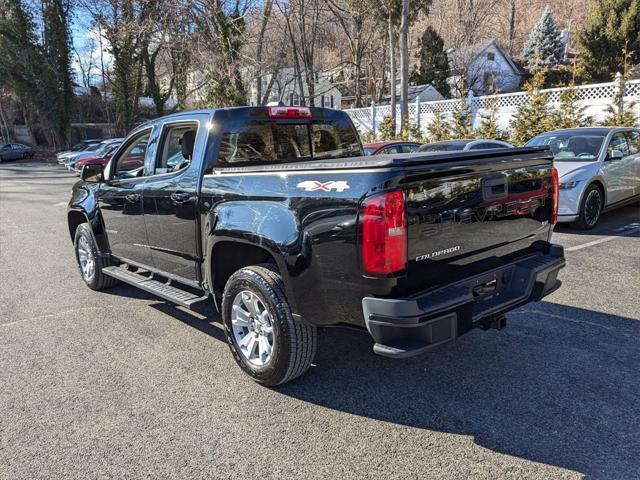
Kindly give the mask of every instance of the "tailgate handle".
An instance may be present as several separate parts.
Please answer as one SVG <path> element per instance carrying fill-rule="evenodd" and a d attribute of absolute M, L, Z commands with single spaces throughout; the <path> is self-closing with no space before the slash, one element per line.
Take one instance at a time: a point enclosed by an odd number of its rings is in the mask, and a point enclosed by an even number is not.
<path fill-rule="evenodd" d="M 508 197 L 508 186 L 507 177 L 503 175 L 497 176 L 487 177 L 482 180 L 482 192 L 483 200 L 487 201 L 498 200 Z"/>

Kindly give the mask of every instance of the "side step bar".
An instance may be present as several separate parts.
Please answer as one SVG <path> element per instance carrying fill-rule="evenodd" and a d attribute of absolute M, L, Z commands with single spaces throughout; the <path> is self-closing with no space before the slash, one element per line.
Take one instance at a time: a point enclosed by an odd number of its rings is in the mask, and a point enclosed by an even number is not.
<path fill-rule="evenodd" d="M 117 279 L 125 283 L 132 285 L 166 300 L 187 308 L 191 308 L 201 302 L 206 301 L 209 297 L 209 293 L 199 296 L 171 285 L 171 279 L 165 282 L 154 279 L 154 273 L 149 276 L 144 276 L 121 267 L 115 266 L 110 266 L 101 270 L 107 275 Z"/>

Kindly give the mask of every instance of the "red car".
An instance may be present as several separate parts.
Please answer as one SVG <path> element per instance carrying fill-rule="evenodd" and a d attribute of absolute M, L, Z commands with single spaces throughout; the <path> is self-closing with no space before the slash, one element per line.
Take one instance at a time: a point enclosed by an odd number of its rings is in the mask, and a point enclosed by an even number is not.
<path fill-rule="evenodd" d="M 394 154 L 401 153 L 412 153 L 417 151 L 422 144 L 409 141 L 387 141 L 385 142 L 368 143 L 363 145 L 365 154 L 366 155 Z"/>
<path fill-rule="evenodd" d="M 103 155 L 90 157 L 81 159 L 76 162 L 73 170 L 79 175 L 82 170 L 83 166 L 89 164 L 101 164 L 105 168 L 113 154 L 117 149 L 120 145 L 120 143 L 116 143 L 111 145 L 108 149 Z"/>

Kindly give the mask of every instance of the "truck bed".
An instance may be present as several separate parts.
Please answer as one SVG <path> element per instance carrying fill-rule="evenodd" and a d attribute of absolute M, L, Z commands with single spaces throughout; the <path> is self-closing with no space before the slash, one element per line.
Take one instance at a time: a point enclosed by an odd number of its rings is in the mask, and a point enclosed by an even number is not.
<path fill-rule="evenodd" d="M 225 173 L 290 171 L 353 169 L 364 169 L 402 167 L 409 167 L 421 165 L 446 165 L 450 168 L 452 163 L 463 165 L 468 164 L 476 164 L 483 161 L 501 161 L 505 162 L 529 160 L 536 161 L 541 159 L 548 158 L 552 155 L 548 147 L 523 147 L 508 149 L 494 149 L 460 152 L 442 152 L 395 154 L 353 157 L 322 160 L 314 160 L 269 164 L 246 165 L 239 167 L 228 167 L 224 168 Z"/>

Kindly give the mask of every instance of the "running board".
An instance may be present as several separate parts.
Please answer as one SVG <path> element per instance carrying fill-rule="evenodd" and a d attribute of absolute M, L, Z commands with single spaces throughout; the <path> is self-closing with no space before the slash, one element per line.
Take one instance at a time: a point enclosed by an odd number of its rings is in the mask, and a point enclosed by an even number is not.
<path fill-rule="evenodd" d="M 202 296 L 198 296 L 194 294 L 171 285 L 172 280 L 162 281 L 154 279 L 154 273 L 147 277 L 118 266 L 112 266 L 101 269 L 103 273 L 119 280 L 125 283 L 132 285 L 166 300 L 187 308 L 191 308 L 201 302 L 206 301 L 209 297 L 208 293 Z"/>

